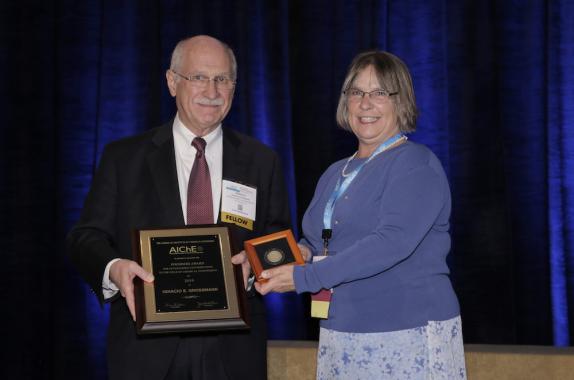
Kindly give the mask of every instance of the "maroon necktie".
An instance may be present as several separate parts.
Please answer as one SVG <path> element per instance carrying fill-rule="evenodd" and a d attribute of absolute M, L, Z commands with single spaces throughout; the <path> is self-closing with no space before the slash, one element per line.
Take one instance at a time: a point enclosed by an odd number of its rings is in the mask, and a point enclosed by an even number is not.
<path fill-rule="evenodd" d="M 196 137 L 192 142 L 192 146 L 197 150 L 194 163 L 189 178 L 187 196 L 187 225 L 200 224 L 213 224 L 213 211 L 212 194 L 210 176 L 208 165 L 205 156 L 205 151 L 206 141 L 200 137 Z"/>

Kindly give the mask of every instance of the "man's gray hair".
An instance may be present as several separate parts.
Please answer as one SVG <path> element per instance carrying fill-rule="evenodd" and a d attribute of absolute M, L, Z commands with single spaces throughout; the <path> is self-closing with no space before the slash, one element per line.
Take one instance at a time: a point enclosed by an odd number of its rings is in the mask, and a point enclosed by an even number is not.
<path fill-rule="evenodd" d="M 195 37 L 189 37 L 178 42 L 172 53 L 170 67 L 173 70 L 178 71 L 184 54 L 184 46 L 190 39 Z M 225 43 L 219 40 L 217 40 L 223 47 L 227 53 L 229 57 L 231 64 L 231 78 L 234 82 L 237 78 L 237 62 L 233 50 Z"/>

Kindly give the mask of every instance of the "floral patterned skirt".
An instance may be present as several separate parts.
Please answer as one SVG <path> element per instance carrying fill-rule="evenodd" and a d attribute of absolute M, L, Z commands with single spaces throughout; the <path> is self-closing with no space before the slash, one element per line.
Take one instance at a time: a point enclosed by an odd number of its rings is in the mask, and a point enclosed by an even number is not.
<path fill-rule="evenodd" d="M 431 321 L 425 326 L 405 330 L 377 333 L 348 333 L 321 328 L 319 341 L 317 378 L 322 380 L 331 379 L 412 379 L 466 379 L 464 352 L 460 316 L 444 321 Z"/>

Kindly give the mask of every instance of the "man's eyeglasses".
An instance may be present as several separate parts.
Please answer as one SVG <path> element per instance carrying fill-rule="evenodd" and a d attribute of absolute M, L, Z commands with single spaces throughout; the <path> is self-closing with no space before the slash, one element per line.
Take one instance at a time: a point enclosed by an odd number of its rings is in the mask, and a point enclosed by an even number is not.
<path fill-rule="evenodd" d="M 228 77 L 224 75 L 217 75 L 211 78 L 209 76 L 201 74 L 196 74 L 188 76 L 183 75 L 173 70 L 170 70 L 175 74 L 184 79 L 190 82 L 191 85 L 195 87 L 204 88 L 212 81 L 218 89 L 223 89 L 227 90 L 231 89 L 235 86 L 236 82 L 232 80 Z"/>
<path fill-rule="evenodd" d="M 381 104 L 387 103 L 390 99 L 390 97 L 398 94 L 398 92 L 389 92 L 385 90 L 379 89 L 368 92 L 363 91 L 355 88 L 351 88 L 343 91 L 343 95 L 347 96 L 348 100 L 352 102 L 360 102 L 365 95 L 368 95 L 370 101 L 374 103 Z"/>

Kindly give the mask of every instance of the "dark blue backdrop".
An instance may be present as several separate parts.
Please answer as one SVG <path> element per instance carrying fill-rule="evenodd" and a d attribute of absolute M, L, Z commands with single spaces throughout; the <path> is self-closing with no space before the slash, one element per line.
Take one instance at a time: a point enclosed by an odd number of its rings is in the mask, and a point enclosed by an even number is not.
<path fill-rule="evenodd" d="M 104 351 L 106 316 L 69 265 L 62 246 L 65 234 L 76 220 L 103 147 L 107 142 L 151 128 L 172 117 L 175 108 L 165 86 L 164 73 L 176 41 L 193 34 L 209 34 L 228 42 L 236 52 L 239 65 L 239 79 L 234 105 L 225 125 L 260 138 L 281 153 L 295 222 L 300 220 L 320 174 L 331 162 L 354 152 L 355 139 L 335 127 L 335 109 L 346 67 L 357 52 L 371 48 L 386 49 L 402 57 L 412 71 L 421 117 L 413 140 L 429 145 L 442 160 L 451 182 L 454 206 L 452 218 L 453 249 L 450 261 L 452 276 L 462 307 L 465 341 L 475 343 L 538 344 L 571 345 L 574 329 L 574 28 L 574 3 L 567 1 L 453 1 L 441 0 L 375 1 L 261 1 L 29 1 L 3 1 L 0 6 L 0 122 L 3 131 L 0 146 L 0 288 L 2 304 L 0 327 L 3 339 L 2 378 L 105 378 Z M 315 339 L 317 326 L 306 317 L 307 299 L 292 295 L 268 297 L 271 338 Z"/>

